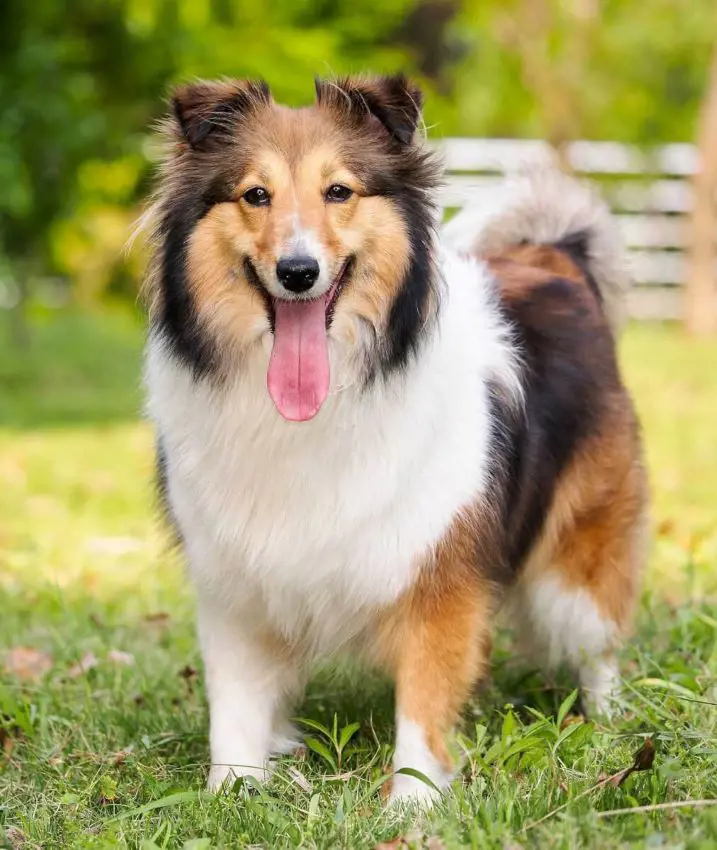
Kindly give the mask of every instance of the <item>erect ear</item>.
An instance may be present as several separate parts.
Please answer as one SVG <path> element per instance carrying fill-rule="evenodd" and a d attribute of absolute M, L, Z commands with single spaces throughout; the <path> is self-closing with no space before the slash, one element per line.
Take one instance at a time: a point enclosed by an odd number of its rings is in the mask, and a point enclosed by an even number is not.
<path fill-rule="evenodd" d="M 419 88 L 408 80 L 402 73 L 397 75 L 372 78 L 352 77 L 335 80 L 324 80 L 317 78 L 315 82 L 318 103 L 358 119 L 366 119 L 372 116 L 380 122 L 393 139 L 403 145 L 409 145 L 413 139 L 421 114 L 423 96 Z"/>
<path fill-rule="evenodd" d="M 263 81 L 233 81 L 201 82 L 178 86 L 173 92 L 172 103 L 175 116 L 183 136 L 193 149 L 204 150 L 211 141 L 227 135 L 234 125 L 234 121 L 241 115 L 245 115 L 260 106 L 271 103 L 271 95 L 268 85 Z"/>

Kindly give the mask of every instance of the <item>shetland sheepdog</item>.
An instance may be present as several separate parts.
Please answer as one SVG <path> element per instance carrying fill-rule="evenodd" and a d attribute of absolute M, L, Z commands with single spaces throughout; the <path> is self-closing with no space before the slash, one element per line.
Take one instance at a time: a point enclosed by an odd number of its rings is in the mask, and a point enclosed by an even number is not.
<path fill-rule="evenodd" d="M 272 755 L 291 747 L 290 705 L 299 698 L 314 660 L 349 652 L 390 672 L 396 684 L 395 770 L 412 767 L 441 789 L 453 778 L 447 740 L 472 689 L 488 668 L 493 618 L 504 601 L 511 601 L 512 621 L 541 664 L 572 667 L 590 711 L 608 711 L 617 685 L 616 651 L 629 628 L 645 547 L 647 492 L 638 424 L 618 369 L 614 344 L 626 297 L 623 258 L 607 208 L 582 185 L 552 170 L 517 178 L 494 197 L 462 212 L 440 233 L 437 194 L 442 175 L 440 162 L 418 134 L 422 93 L 400 76 L 317 81 L 315 103 L 299 110 L 278 105 L 264 82 L 201 82 L 177 88 L 164 129 L 166 152 L 151 213 L 153 254 L 148 277 L 150 328 L 146 354 L 147 407 L 157 433 L 157 461 L 163 499 L 198 595 L 198 628 L 210 713 L 209 789 L 218 789 L 234 776 L 267 777 Z M 390 799 L 430 800 L 435 789 L 410 772 L 394 774 Z"/>

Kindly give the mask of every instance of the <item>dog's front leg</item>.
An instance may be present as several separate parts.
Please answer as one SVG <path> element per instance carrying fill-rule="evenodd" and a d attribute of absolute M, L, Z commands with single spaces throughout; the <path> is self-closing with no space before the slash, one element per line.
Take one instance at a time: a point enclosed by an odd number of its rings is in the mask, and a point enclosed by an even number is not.
<path fill-rule="evenodd" d="M 291 664 L 284 648 L 257 629 L 254 619 L 243 616 L 241 611 L 229 610 L 216 600 L 209 600 L 200 596 L 198 607 L 199 636 L 205 667 L 206 684 L 210 715 L 210 740 L 211 764 L 207 785 L 209 790 L 216 791 L 234 777 L 250 775 L 262 780 L 268 777 L 268 760 L 277 726 L 281 724 L 285 697 L 294 688 L 297 678 L 297 664 Z"/>
<path fill-rule="evenodd" d="M 482 577 L 468 528 L 458 523 L 437 549 L 430 562 L 425 565 L 416 585 L 397 605 L 385 622 L 382 652 L 392 668 L 396 679 L 396 741 L 393 771 L 409 768 L 411 773 L 394 773 L 390 801 L 412 800 L 429 803 L 436 795 L 435 788 L 447 787 L 453 775 L 453 767 L 446 745 L 446 737 L 452 729 L 473 686 L 487 668 L 491 644 L 490 632 L 494 593 L 491 584 Z M 416 771 L 428 779 L 430 785 L 415 775 Z"/>

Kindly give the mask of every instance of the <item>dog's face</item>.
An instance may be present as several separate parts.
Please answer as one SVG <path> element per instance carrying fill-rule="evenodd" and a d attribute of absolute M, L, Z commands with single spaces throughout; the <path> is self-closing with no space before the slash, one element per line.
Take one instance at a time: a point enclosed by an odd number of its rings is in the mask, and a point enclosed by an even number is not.
<path fill-rule="evenodd" d="M 317 84 L 317 103 L 296 111 L 274 104 L 266 85 L 253 83 L 202 83 L 177 90 L 174 101 L 175 115 L 171 127 L 173 151 L 167 163 L 160 204 L 164 211 L 160 231 L 165 244 L 160 274 L 160 314 L 165 335 L 177 334 L 191 348 L 194 340 L 213 364 L 262 350 L 261 338 L 273 337 L 267 380 L 269 391 L 283 417 L 294 421 L 313 418 L 330 389 L 329 341 L 348 350 L 371 371 L 394 359 L 401 366 L 430 309 L 430 246 L 433 221 L 430 192 L 436 180 L 435 164 L 414 138 L 421 95 L 401 77 Z M 185 254 L 181 263 L 167 253 L 169 244 Z"/>

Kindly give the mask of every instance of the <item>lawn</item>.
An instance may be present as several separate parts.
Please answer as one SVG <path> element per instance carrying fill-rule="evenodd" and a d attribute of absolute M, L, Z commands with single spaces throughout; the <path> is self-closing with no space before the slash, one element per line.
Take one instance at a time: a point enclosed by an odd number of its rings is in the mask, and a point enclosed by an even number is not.
<path fill-rule="evenodd" d="M 620 717 L 607 725 L 588 723 L 569 709 L 572 696 L 560 679 L 551 687 L 511 658 L 509 638 L 497 641 L 491 680 L 470 707 L 455 747 L 462 756 L 462 779 L 429 815 L 384 809 L 380 791 L 392 751 L 391 687 L 379 678 L 349 670 L 318 671 L 298 715 L 314 723 L 307 752 L 282 762 L 268 787 L 236 786 L 230 797 L 211 797 L 202 792 L 207 760 L 207 717 L 193 625 L 193 601 L 177 558 L 168 550 L 152 501 L 151 431 L 139 419 L 141 322 L 120 312 L 100 317 L 69 315 L 35 320 L 31 348 L 18 352 L 0 335 L 0 846 L 32 848 L 139 847 L 193 848 L 259 846 L 438 848 L 717 847 L 717 807 L 681 803 L 717 799 L 717 342 L 689 342 L 676 327 L 632 326 L 621 343 L 624 368 L 643 420 L 654 493 L 655 540 L 635 637 L 622 654 L 624 685 Z M 605 780 L 632 763 L 634 753 L 650 739 L 656 751 L 652 769 L 634 772 L 622 782 Z M 354 724 L 357 730 L 343 749 L 331 741 Z"/>

